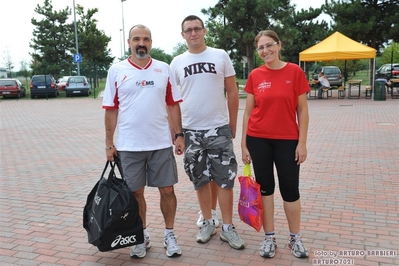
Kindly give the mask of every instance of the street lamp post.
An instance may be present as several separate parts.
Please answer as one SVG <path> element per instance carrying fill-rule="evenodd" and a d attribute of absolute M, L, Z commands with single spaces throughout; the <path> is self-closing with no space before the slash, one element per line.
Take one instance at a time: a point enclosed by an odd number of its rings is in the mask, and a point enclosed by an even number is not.
<path fill-rule="evenodd" d="M 127 0 L 121 0 L 122 10 L 122 23 L 123 39 L 123 56 L 126 52 L 125 45 L 126 40 L 125 39 L 125 34 L 124 21 L 124 17 L 123 2 Z"/>
<path fill-rule="evenodd" d="M 78 39 L 77 30 L 76 19 L 75 4 L 75 0 L 73 0 L 74 19 L 75 35 L 76 50 L 76 54 L 79 54 L 78 47 Z M 80 75 L 80 64 L 79 62 L 75 62 L 77 63 L 77 73 L 79 77 Z"/>
<path fill-rule="evenodd" d="M 122 37 L 122 33 L 123 29 L 120 29 L 120 44 L 121 54 L 121 58 L 123 58 L 123 54 L 122 41 L 123 43 Z"/>
<path fill-rule="evenodd" d="M 243 56 L 241 62 L 243 65 L 243 79 L 245 79 L 245 68 L 247 61 L 248 63 L 248 58 L 245 56 Z"/>

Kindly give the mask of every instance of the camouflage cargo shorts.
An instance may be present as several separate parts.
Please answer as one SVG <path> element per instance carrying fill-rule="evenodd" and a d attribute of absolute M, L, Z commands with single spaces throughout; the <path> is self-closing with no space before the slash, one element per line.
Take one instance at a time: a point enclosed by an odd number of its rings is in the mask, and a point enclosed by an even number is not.
<path fill-rule="evenodd" d="M 184 154 L 184 168 L 191 181 L 192 181 L 196 190 L 200 189 L 204 185 L 214 180 L 220 188 L 234 188 L 234 180 L 237 174 L 237 162 L 233 147 L 233 142 L 231 127 L 227 125 L 224 126 L 208 130 L 196 130 L 184 129 L 184 135 L 186 148 Z"/>

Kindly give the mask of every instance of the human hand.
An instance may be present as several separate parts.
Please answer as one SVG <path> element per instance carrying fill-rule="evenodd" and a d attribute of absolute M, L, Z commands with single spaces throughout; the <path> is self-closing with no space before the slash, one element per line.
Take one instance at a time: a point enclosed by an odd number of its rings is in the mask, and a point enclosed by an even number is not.
<path fill-rule="evenodd" d="M 298 143 L 295 153 L 295 160 L 297 163 L 297 165 L 299 165 L 305 161 L 307 157 L 307 149 L 305 144 Z"/>
<path fill-rule="evenodd" d="M 117 154 L 117 151 L 115 146 L 113 146 L 109 148 L 106 148 L 106 156 L 107 160 L 113 162 L 114 160 L 114 156 L 118 155 Z"/>
<path fill-rule="evenodd" d="M 176 155 L 180 155 L 183 154 L 185 147 L 184 138 L 180 137 L 179 137 L 174 141 L 175 149 L 175 153 Z"/>
<path fill-rule="evenodd" d="M 245 147 L 246 148 L 242 148 L 242 162 L 245 164 L 250 164 L 252 160 L 249 152 L 247 148 Z"/>

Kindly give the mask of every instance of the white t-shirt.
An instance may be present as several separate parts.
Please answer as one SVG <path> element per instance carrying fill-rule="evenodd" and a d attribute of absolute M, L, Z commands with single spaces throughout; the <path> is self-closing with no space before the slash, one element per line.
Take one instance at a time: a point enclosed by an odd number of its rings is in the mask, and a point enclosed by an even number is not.
<path fill-rule="evenodd" d="M 207 47 L 206 50 L 199 54 L 194 54 L 187 51 L 179 56 L 175 57 L 171 63 L 172 72 L 176 81 L 180 85 L 181 95 L 184 101 L 180 104 L 182 113 L 182 124 L 184 129 L 205 130 L 222 126 L 229 123 L 227 104 L 224 92 L 225 87 L 224 83 L 225 77 L 235 76 L 235 71 L 228 55 L 224 50 Z"/>
<path fill-rule="evenodd" d="M 143 68 L 135 64 L 129 59 L 112 65 L 109 69 L 104 92 L 103 105 L 103 109 L 118 109 L 117 136 L 116 146 L 119 151 L 147 151 L 167 148 L 172 146 L 172 141 L 168 123 L 166 105 L 171 105 L 181 101 L 181 95 L 174 79 L 171 74 L 170 68 L 166 63 L 153 59 Z"/>
<path fill-rule="evenodd" d="M 325 76 L 319 76 L 319 77 L 318 79 L 321 85 L 328 88 L 329 86 L 330 88 L 330 84 L 328 80 Z"/>

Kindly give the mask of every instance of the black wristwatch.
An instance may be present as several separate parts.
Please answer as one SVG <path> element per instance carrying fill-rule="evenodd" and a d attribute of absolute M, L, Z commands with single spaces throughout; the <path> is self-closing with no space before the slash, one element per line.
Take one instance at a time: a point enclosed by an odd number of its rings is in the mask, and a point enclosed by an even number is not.
<path fill-rule="evenodd" d="M 175 134 L 175 138 L 176 140 L 179 136 L 184 137 L 184 133 L 177 133 Z"/>

